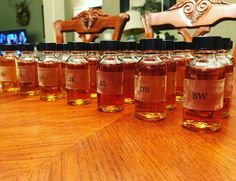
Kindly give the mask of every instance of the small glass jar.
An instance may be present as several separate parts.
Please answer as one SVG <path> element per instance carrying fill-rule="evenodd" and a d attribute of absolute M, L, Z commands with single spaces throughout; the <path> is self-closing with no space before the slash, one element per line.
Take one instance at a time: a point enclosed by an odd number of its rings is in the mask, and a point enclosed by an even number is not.
<path fill-rule="evenodd" d="M 166 96 L 166 106 L 167 110 L 174 110 L 176 107 L 176 62 L 173 58 L 173 52 L 175 48 L 175 46 L 174 41 L 163 41 L 163 49 L 159 59 L 163 60 L 166 63 L 167 67 L 167 77 Z"/>
<path fill-rule="evenodd" d="M 160 44 L 161 39 L 144 39 L 140 40 L 141 48 L 143 51 L 143 57 L 137 64 L 135 76 L 135 117 L 136 117 L 142 120 L 153 121 L 163 120 L 166 116 L 166 92 L 167 68 L 166 63 L 161 60 L 156 54 L 156 50 L 161 49 L 156 45 Z"/>
<path fill-rule="evenodd" d="M 0 85 L 2 92 L 18 92 L 19 90 L 18 78 L 17 73 L 17 59 L 16 55 L 17 47 L 16 45 L 2 45 L 1 49 L 2 49 L 3 56 L 0 57 Z"/>
<path fill-rule="evenodd" d="M 135 102 L 134 97 L 134 82 L 136 63 L 137 65 L 138 60 L 136 56 L 136 52 L 137 46 L 136 42 L 122 42 L 121 47 L 122 50 L 119 57 L 123 62 L 124 74 L 124 78 L 123 93 L 124 103 L 128 104 L 132 104 Z"/>
<path fill-rule="evenodd" d="M 90 90 L 90 82 L 89 69 L 89 65 L 85 58 L 79 54 L 73 54 L 67 61 L 67 63 L 65 69 L 66 91 L 67 89 L 67 103 L 70 105 L 83 105 L 87 104 L 91 102 L 89 88 Z"/>
<path fill-rule="evenodd" d="M 229 117 L 229 112 L 232 98 L 233 86 L 233 82 L 234 66 L 234 62 L 227 56 L 227 52 L 231 47 L 231 43 L 230 38 L 222 38 L 222 42 L 217 44 L 219 46 L 219 50 L 217 52 L 216 57 L 218 61 L 222 63 L 225 67 L 225 76 L 224 95 L 224 105 L 222 111 L 222 117 L 225 118 Z"/>
<path fill-rule="evenodd" d="M 87 44 L 88 48 L 88 52 L 86 58 L 89 64 L 90 80 L 90 94 L 91 98 L 97 98 L 97 76 L 96 72 L 97 66 L 101 59 L 99 52 L 100 48 L 100 44 L 95 42 L 94 42 Z"/>
<path fill-rule="evenodd" d="M 24 45 L 18 45 L 19 50 L 21 53 L 21 55 L 19 59 L 18 60 L 18 75 L 20 91 L 21 95 L 26 96 L 32 96 L 39 95 L 38 77 L 37 70 L 37 61 L 35 57 L 33 56 L 34 54 L 34 45 L 30 44 L 26 44 Z"/>
<path fill-rule="evenodd" d="M 225 68 L 223 64 L 216 59 L 216 51 L 218 50 L 217 45 L 221 39 L 221 37 L 193 37 L 193 45 L 195 58 L 187 64 L 185 71 L 184 88 L 183 111 L 183 126 L 188 129 L 195 131 L 208 132 L 214 132 L 220 129 L 221 115 L 221 110 L 223 107 L 224 90 L 225 74 Z"/>
<path fill-rule="evenodd" d="M 43 43 L 39 50 L 43 51 L 43 55 L 41 57 L 38 62 L 38 79 L 40 91 L 40 99 L 44 101 L 54 101 L 59 99 L 63 97 L 63 96 L 60 77 L 61 77 L 61 64 L 58 60 L 55 55 L 55 49 L 56 44 L 50 43 Z"/>
<path fill-rule="evenodd" d="M 185 56 L 185 50 L 186 46 L 185 42 L 181 41 L 177 41 L 176 43 L 175 41 L 175 48 L 173 58 L 176 63 L 176 101 L 178 102 L 182 102 L 183 100 L 183 94 L 184 80 L 185 68 L 187 61 L 186 57 Z"/>
<path fill-rule="evenodd" d="M 102 112 L 115 112 L 122 111 L 123 109 L 123 80 L 124 76 L 123 71 L 123 65 L 122 61 L 118 58 L 119 41 L 101 41 L 100 45 L 103 52 L 103 57 L 99 63 L 98 62 L 97 71 L 97 92 L 98 100 L 97 102 L 98 106 L 98 110 Z"/>

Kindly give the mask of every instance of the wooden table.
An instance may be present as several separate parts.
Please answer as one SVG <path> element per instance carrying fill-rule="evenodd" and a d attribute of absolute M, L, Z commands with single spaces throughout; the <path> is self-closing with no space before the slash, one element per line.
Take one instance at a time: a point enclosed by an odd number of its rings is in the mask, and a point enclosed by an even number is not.
<path fill-rule="evenodd" d="M 54 102 L 47 102 L 39 101 L 39 97 L 31 98 L 23 98 L 18 95 L 0 94 L 0 180 L 13 180 L 24 181 L 28 180 L 57 181 L 64 180 L 68 181 L 87 180 L 99 180 L 103 181 L 122 180 L 145 180 L 149 181 L 156 180 L 186 180 L 190 181 L 195 180 L 236 180 L 236 91 L 234 91 L 233 101 L 230 118 L 225 120 L 221 131 L 213 134 L 198 133 L 187 130 L 181 126 L 181 105 L 178 105 L 176 110 L 168 113 L 166 119 L 162 121 L 153 123 L 137 120 L 134 116 L 134 105 L 126 105 L 124 112 L 114 113 L 101 113 L 96 110 L 96 101 L 88 105 L 79 107 L 68 106 L 65 99 Z"/>

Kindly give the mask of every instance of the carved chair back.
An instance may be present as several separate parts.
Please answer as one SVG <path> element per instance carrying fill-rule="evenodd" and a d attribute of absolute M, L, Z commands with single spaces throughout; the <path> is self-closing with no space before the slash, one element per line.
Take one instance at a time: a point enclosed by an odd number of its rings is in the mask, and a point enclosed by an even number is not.
<path fill-rule="evenodd" d="M 236 19 L 236 3 L 232 4 L 228 4 L 228 3 L 222 0 L 182 0 L 176 4 L 166 11 L 156 13 L 152 13 L 148 12 L 142 17 L 142 21 L 144 25 L 145 33 L 145 38 L 153 38 L 153 27 L 157 26 L 168 25 L 174 26 L 183 37 L 185 41 L 190 42 L 192 39 L 192 37 L 204 35 L 206 33 L 210 31 L 210 28 L 219 22 L 226 19 Z M 192 35 L 188 29 L 195 28 L 196 30 Z"/>
<path fill-rule="evenodd" d="M 58 20 L 54 22 L 54 27 L 56 35 L 56 42 L 58 43 L 62 43 L 64 42 L 63 37 L 63 32 L 77 32 L 81 38 L 83 42 L 91 42 L 95 40 L 98 36 L 98 34 L 102 32 L 106 29 L 114 29 L 114 32 L 112 38 L 114 40 L 119 40 L 121 37 L 124 28 L 127 21 L 129 21 L 129 15 L 125 13 L 122 13 L 116 16 L 110 16 L 106 14 L 100 9 L 96 8 L 93 8 L 88 10 L 80 13 L 75 17 L 71 20 L 67 20 L 63 21 L 62 20 Z"/>

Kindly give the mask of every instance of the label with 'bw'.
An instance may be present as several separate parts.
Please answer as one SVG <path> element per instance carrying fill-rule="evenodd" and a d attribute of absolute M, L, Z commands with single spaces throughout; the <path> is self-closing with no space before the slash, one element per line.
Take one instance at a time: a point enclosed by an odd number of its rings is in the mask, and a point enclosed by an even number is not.
<path fill-rule="evenodd" d="M 184 91 L 183 106 L 186 108 L 195 110 L 208 111 L 213 111 L 221 109 L 223 107 L 224 89 L 224 85 L 225 79 L 215 80 L 197 80 L 185 79 L 184 82 Z"/>

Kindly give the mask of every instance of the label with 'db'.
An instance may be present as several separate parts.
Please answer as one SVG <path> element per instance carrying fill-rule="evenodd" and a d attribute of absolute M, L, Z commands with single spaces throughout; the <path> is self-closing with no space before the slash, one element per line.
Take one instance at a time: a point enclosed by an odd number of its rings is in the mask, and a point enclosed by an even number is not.
<path fill-rule="evenodd" d="M 0 81 L 3 82 L 13 82 L 17 81 L 16 68 L 15 66 L 0 66 Z"/>
<path fill-rule="evenodd" d="M 135 100 L 143 102 L 162 102 L 166 100 L 166 76 L 139 76 L 135 75 Z"/>
<path fill-rule="evenodd" d="M 225 79 L 217 80 L 197 80 L 185 79 L 184 82 L 184 91 L 183 106 L 186 108 L 195 110 L 206 111 L 213 111 L 221 109 L 223 107 L 224 89 L 224 85 Z"/>

